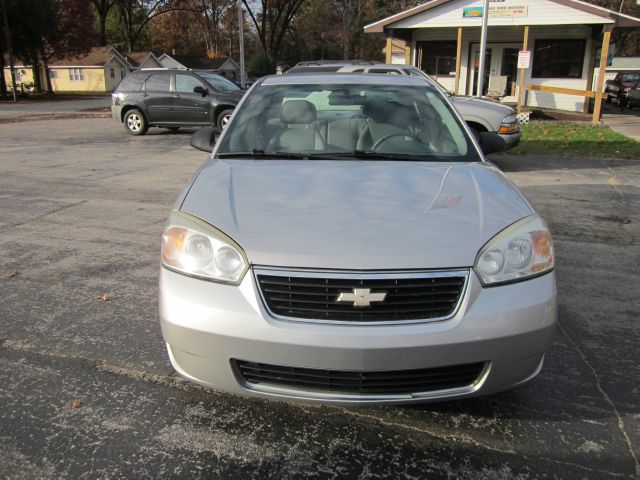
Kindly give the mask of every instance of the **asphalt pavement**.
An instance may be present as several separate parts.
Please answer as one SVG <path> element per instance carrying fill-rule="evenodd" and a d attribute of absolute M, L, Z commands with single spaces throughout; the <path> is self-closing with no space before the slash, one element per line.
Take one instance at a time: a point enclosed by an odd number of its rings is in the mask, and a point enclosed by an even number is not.
<path fill-rule="evenodd" d="M 210 477 L 229 478 L 640 478 L 640 332 L 638 328 L 640 281 L 640 161 L 498 156 L 494 160 L 522 190 L 549 223 L 555 239 L 559 296 L 559 325 L 541 375 L 525 387 L 490 397 L 407 407 L 340 408 L 253 399 L 221 393 L 182 381 L 170 368 L 157 320 L 157 293 L 159 242 L 163 224 L 176 196 L 207 155 L 188 147 L 189 134 L 152 129 L 149 136 L 131 137 L 112 119 L 92 118 L 0 124 L 0 478 L 139 478 Z"/>
<path fill-rule="evenodd" d="M 95 109 L 109 107 L 111 104 L 111 97 L 107 95 L 101 96 L 91 96 L 69 99 L 65 98 L 49 101 L 37 101 L 20 99 L 17 103 L 7 102 L 3 102 L 0 108 L 0 117 L 4 116 L 28 113 L 71 113 L 84 111 L 90 109 Z"/>

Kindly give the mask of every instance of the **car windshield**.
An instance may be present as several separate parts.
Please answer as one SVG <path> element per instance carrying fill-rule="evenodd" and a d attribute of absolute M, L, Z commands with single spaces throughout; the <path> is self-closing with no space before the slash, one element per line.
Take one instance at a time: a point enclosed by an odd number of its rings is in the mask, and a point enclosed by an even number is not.
<path fill-rule="evenodd" d="M 423 160 L 428 161 L 480 161 L 479 156 L 460 122 L 441 93 L 429 85 L 392 85 L 350 84 L 306 85 L 263 85 L 256 87 L 242 105 L 224 134 L 216 151 L 216 157 L 254 157 L 322 159 L 326 158 Z"/>
<path fill-rule="evenodd" d="M 198 75 L 204 79 L 211 87 L 218 91 L 231 92 L 240 91 L 241 89 L 236 84 L 224 77 L 219 75 L 209 73 L 205 73 L 199 72 Z"/>

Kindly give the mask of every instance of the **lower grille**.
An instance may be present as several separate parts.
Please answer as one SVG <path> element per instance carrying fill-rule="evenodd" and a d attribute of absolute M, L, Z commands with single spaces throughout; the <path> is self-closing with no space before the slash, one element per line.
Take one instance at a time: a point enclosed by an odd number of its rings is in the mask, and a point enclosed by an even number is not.
<path fill-rule="evenodd" d="M 256 279 L 266 305 L 274 315 L 288 318 L 343 322 L 366 323 L 432 320 L 447 318 L 454 314 L 464 291 L 467 275 L 466 271 L 383 274 L 377 274 L 305 272 L 290 272 L 256 269 Z M 363 307 L 348 301 L 339 301 L 341 295 L 351 295 L 357 290 L 365 289 L 373 300 L 367 305 Z"/>
<path fill-rule="evenodd" d="M 349 371 L 327 370 L 282 366 L 236 360 L 231 361 L 244 382 L 251 385 L 257 385 L 287 387 L 303 390 L 314 390 L 328 393 L 373 394 L 377 395 L 419 393 L 468 387 L 474 384 L 479 378 L 485 366 L 483 362 L 443 367 L 394 371 Z"/>

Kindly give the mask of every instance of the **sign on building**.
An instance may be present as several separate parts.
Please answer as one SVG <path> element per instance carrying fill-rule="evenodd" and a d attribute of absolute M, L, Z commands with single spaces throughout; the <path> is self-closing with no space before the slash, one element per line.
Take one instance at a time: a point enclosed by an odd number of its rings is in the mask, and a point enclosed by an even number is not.
<path fill-rule="evenodd" d="M 498 18 L 511 18 L 526 17 L 528 13 L 528 7 L 525 5 L 495 5 L 489 7 L 489 17 Z M 475 7 L 463 7 L 463 18 L 475 18 L 482 17 L 484 8 L 480 6 Z"/>
<path fill-rule="evenodd" d="M 520 69 L 526 69 L 530 68 L 531 52 L 529 51 L 519 51 L 518 56 L 517 68 Z"/>

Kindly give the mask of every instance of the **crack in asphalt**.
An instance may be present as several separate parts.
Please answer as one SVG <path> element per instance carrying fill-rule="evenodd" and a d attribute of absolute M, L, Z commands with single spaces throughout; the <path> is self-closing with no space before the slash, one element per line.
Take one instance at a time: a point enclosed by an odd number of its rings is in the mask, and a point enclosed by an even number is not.
<path fill-rule="evenodd" d="M 21 226 L 25 225 L 34 221 L 40 220 L 52 214 L 57 213 L 64 210 L 78 206 L 89 201 L 85 199 L 78 202 L 67 204 L 53 210 L 47 212 L 43 214 L 35 216 L 24 221 L 13 224 L 7 226 L 14 227 Z"/>
<path fill-rule="evenodd" d="M 604 401 L 608 404 L 616 418 L 617 422 L 618 428 L 625 441 L 626 445 L 635 467 L 636 477 L 640 479 L 640 463 L 636 454 L 630 437 L 627 431 L 622 417 L 614 402 L 601 385 L 600 378 L 595 368 L 591 364 L 587 357 L 577 344 L 564 328 L 559 318 L 557 324 L 560 331 L 581 359 L 593 376 L 596 388 L 601 395 Z"/>
<path fill-rule="evenodd" d="M 173 370 L 167 375 L 156 374 L 140 370 L 114 365 L 100 359 L 45 349 L 24 341 L 4 339 L 0 341 L 0 350 L 13 351 L 46 357 L 77 361 L 86 367 L 137 380 L 179 389 L 185 391 L 198 391 L 216 395 L 224 395 L 212 388 L 199 385 L 183 379 Z M 534 461 L 530 457 L 512 448 L 502 448 L 481 442 L 468 435 L 462 434 L 447 434 L 422 427 L 387 420 L 379 417 L 343 407 L 328 407 L 351 417 L 377 422 L 381 426 L 393 429 L 402 429 L 426 435 L 441 440 L 458 442 L 489 451 L 507 455 L 514 455 L 527 460 Z M 633 478 L 640 475 L 640 468 L 629 437 L 626 432 L 624 424 L 618 411 L 610 398 L 602 388 L 595 370 L 591 366 L 584 355 L 560 325 L 560 329 L 594 375 L 597 388 L 605 400 L 611 407 L 618 421 L 618 426 L 627 443 L 628 448 L 635 463 L 636 475 L 634 476 L 589 467 L 585 465 L 571 462 L 567 462 L 546 456 L 536 457 L 554 464 L 572 467 L 593 473 L 602 474 L 620 478 Z M 326 414 L 326 408 L 310 404 L 301 404 L 293 403 L 292 405 L 307 414 L 315 414 L 314 410 L 323 408 Z M 223 393 L 231 397 L 242 397 L 232 393 Z"/>
<path fill-rule="evenodd" d="M 373 420 L 386 427 L 406 429 L 425 434 L 435 438 L 458 441 L 472 445 L 479 448 L 503 454 L 514 455 L 527 460 L 533 460 L 528 456 L 519 451 L 511 449 L 503 449 L 480 442 L 467 435 L 449 435 L 419 427 L 396 422 L 391 422 L 373 415 L 369 415 L 354 411 L 343 409 L 344 412 L 351 415 L 369 420 Z M 592 468 L 584 465 L 571 462 L 567 462 L 546 456 L 541 455 L 536 458 L 560 465 L 568 466 L 594 473 L 604 474 L 615 477 L 624 478 L 634 478 L 635 476 L 628 475 L 621 473 L 615 473 L 610 471 Z"/>

